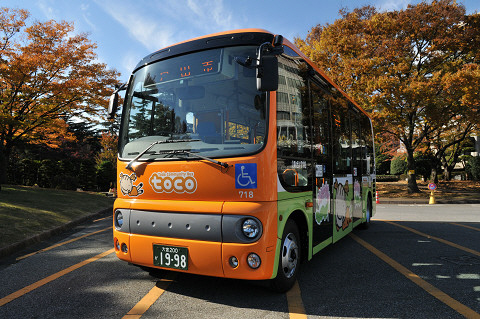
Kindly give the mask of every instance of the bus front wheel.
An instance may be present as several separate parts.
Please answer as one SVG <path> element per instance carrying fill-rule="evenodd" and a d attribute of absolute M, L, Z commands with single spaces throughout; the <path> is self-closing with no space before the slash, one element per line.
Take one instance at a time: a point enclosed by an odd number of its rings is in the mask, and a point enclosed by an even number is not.
<path fill-rule="evenodd" d="M 281 244 L 281 248 L 279 256 L 277 274 L 276 278 L 272 279 L 271 284 L 272 289 L 278 292 L 286 292 L 294 285 L 300 266 L 300 237 L 297 225 L 294 221 L 290 219 L 287 222 L 284 229 Z"/>

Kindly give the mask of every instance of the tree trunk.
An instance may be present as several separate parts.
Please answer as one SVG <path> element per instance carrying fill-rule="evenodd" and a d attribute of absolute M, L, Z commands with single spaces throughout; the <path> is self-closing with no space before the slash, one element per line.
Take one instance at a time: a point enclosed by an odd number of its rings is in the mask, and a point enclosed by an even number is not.
<path fill-rule="evenodd" d="M 438 184 L 438 172 L 436 167 L 434 167 L 436 166 L 432 167 L 431 171 L 431 175 L 430 179 L 433 183 Z"/>
<path fill-rule="evenodd" d="M 450 181 L 452 179 L 453 173 L 455 167 L 455 163 L 450 164 L 452 165 L 446 165 L 444 169 L 444 180 L 446 181 Z"/>
<path fill-rule="evenodd" d="M 451 176 L 448 166 L 446 166 L 444 167 L 443 176 L 443 180 L 445 181 L 449 181 L 451 180 Z"/>
<path fill-rule="evenodd" d="M 6 148 L 1 144 L 0 145 L 0 185 L 6 183 L 7 181 L 7 172 L 9 165 L 9 161 L 12 150 L 10 146 Z"/>
<path fill-rule="evenodd" d="M 414 158 L 413 154 L 413 150 L 411 150 L 407 149 L 407 156 L 408 184 L 407 189 L 409 194 L 410 193 L 420 193 L 416 180 L 416 176 L 415 169 L 416 167 Z"/>
<path fill-rule="evenodd" d="M 6 183 L 7 169 L 8 165 L 7 158 L 5 152 L 5 148 L 0 143 L 0 185 Z M 1 190 L 1 186 L 0 186 L 0 190 Z"/>
<path fill-rule="evenodd" d="M 443 180 L 446 181 L 450 180 L 450 175 L 448 169 L 448 163 L 445 157 L 442 157 L 441 163 L 443 168 Z"/>

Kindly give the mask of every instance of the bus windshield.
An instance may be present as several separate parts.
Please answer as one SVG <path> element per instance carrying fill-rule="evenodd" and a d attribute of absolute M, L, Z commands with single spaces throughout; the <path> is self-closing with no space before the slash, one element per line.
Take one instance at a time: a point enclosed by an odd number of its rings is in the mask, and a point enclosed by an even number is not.
<path fill-rule="evenodd" d="M 257 90 L 256 85 L 255 69 L 242 66 L 234 61 L 236 57 L 244 58 L 256 56 L 256 46 L 236 46 L 202 51 L 175 57 L 153 63 L 137 70 L 133 75 L 127 92 L 119 143 L 120 159 L 131 159 L 136 157 L 147 149 L 154 141 L 156 145 L 143 154 L 141 160 L 158 160 L 185 159 L 189 152 L 211 157 L 230 157 L 251 154 L 259 151 L 266 142 L 267 113 L 266 93 Z"/>

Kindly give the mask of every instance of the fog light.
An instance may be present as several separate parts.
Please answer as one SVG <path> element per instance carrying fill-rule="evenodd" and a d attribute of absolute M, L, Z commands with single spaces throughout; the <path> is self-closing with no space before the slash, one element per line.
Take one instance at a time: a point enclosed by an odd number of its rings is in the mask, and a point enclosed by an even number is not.
<path fill-rule="evenodd" d="M 128 253 L 128 248 L 126 244 L 124 243 L 122 243 L 121 247 L 121 251 L 125 253 Z"/>
<path fill-rule="evenodd" d="M 117 238 L 116 237 L 114 241 L 116 250 L 119 251 L 120 249 L 120 244 Z"/>
<path fill-rule="evenodd" d="M 233 256 L 229 258 L 229 263 L 232 268 L 237 268 L 239 263 L 238 264 L 238 259 L 234 256 Z"/>
<path fill-rule="evenodd" d="M 247 262 L 249 266 L 253 269 L 255 269 L 259 268 L 261 264 L 261 260 L 259 256 L 258 255 L 254 253 L 250 253 L 247 257 Z"/>
<path fill-rule="evenodd" d="M 260 227 L 259 223 L 255 220 L 251 218 L 244 220 L 242 227 L 243 234 L 248 238 L 252 239 L 256 237 L 260 232 Z"/>

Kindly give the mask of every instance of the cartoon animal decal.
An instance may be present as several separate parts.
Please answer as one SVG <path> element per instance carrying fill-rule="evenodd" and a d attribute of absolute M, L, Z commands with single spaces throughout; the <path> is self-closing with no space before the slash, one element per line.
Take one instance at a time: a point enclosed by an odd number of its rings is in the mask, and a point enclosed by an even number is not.
<path fill-rule="evenodd" d="M 132 184 L 136 181 L 137 177 L 135 173 L 133 173 L 130 175 L 120 173 L 120 189 L 123 195 L 127 196 L 135 197 L 143 194 L 144 190 L 142 188 L 144 183 L 140 183 L 137 185 Z"/>
<path fill-rule="evenodd" d="M 323 221 L 329 222 L 330 201 L 330 188 L 328 183 L 323 184 L 319 189 L 317 186 L 317 191 L 315 211 L 315 220 L 318 225 L 320 225 Z"/>
<path fill-rule="evenodd" d="M 353 194 L 354 200 L 352 216 L 355 217 L 361 218 L 362 216 L 362 201 L 361 186 L 358 180 L 354 180 L 354 190 Z"/>
<path fill-rule="evenodd" d="M 334 187 L 336 191 L 335 202 L 335 210 L 336 216 L 335 221 L 337 232 L 341 229 L 344 230 L 348 227 L 352 220 L 350 216 L 350 205 L 347 204 L 347 196 L 349 191 L 349 187 L 348 180 L 345 181 L 345 185 L 343 185 L 336 180 L 335 179 Z"/>

